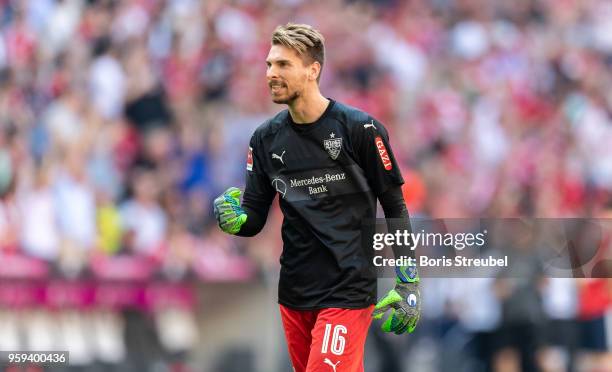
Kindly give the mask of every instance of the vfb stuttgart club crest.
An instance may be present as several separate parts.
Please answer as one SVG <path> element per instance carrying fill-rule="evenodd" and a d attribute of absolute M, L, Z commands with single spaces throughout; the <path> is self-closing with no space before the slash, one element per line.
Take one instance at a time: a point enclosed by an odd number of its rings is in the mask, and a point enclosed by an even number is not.
<path fill-rule="evenodd" d="M 332 159 L 335 160 L 337 159 L 339 155 L 342 148 L 342 138 L 338 137 L 339 138 L 335 138 L 334 132 L 330 133 L 330 139 L 325 139 L 324 142 L 324 147 Z"/>

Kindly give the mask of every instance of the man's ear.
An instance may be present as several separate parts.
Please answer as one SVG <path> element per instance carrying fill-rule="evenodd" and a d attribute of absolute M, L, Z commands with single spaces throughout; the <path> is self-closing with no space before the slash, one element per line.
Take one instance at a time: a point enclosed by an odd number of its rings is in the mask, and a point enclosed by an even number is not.
<path fill-rule="evenodd" d="M 319 62 L 317 60 L 310 65 L 309 79 L 312 80 L 317 80 L 318 77 L 321 71 L 321 66 Z"/>

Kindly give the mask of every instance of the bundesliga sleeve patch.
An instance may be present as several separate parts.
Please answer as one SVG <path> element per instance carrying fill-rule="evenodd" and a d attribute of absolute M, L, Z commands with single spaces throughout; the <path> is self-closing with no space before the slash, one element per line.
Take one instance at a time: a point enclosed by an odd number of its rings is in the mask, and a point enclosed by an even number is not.
<path fill-rule="evenodd" d="M 379 155 L 382 161 L 384 168 L 388 171 L 392 169 L 392 163 L 388 152 L 387 151 L 383 141 L 381 137 L 377 136 L 375 139 L 375 143 L 378 150 Z"/>
<path fill-rule="evenodd" d="M 252 147 L 249 147 L 249 149 L 247 155 L 247 161 L 246 168 L 248 171 L 252 171 L 253 167 L 253 162 Z"/>

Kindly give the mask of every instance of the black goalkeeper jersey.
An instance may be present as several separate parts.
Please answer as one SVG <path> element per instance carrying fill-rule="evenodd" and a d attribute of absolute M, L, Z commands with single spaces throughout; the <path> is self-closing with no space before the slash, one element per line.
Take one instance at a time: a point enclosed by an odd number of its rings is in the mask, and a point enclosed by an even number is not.
<path fill-rule="evenodd" d="M 364 112 L 349 106 L 330 100 L 328 107 L 316 122 L 309 124 L 295 124 L 287 109 L 281 112 L 258 128 L 251 138 L 248 152 L 245 197 L 269 205 L 277 193 L 284 218 L 282 228 L 283 250 L 280 260 L 279 303 L 296 309 L 315 309 L 331 307 L 348 308 L 361 308 L 376 303 L 376 276 L 372 265 L 373 249 L 362 234 L 363 222 L 371 223 L 376 217 L 376 197 L 384 193 L 390 186 L 403 184 L 403 180 L 390 147 L 387 132 L 383 125 Z"/>

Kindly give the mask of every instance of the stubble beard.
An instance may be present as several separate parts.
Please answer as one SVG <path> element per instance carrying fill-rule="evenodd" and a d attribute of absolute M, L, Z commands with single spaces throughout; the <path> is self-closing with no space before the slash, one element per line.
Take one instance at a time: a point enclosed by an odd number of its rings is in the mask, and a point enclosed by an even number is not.
<path fill-rule="evenodd" d="M 272 98 L 272 101 L 277 104 L 285 104 L 289 105 L 291 104 L 300 97 L 300 92 L 295 92 L 291 93 L 287 98 Z"/>

